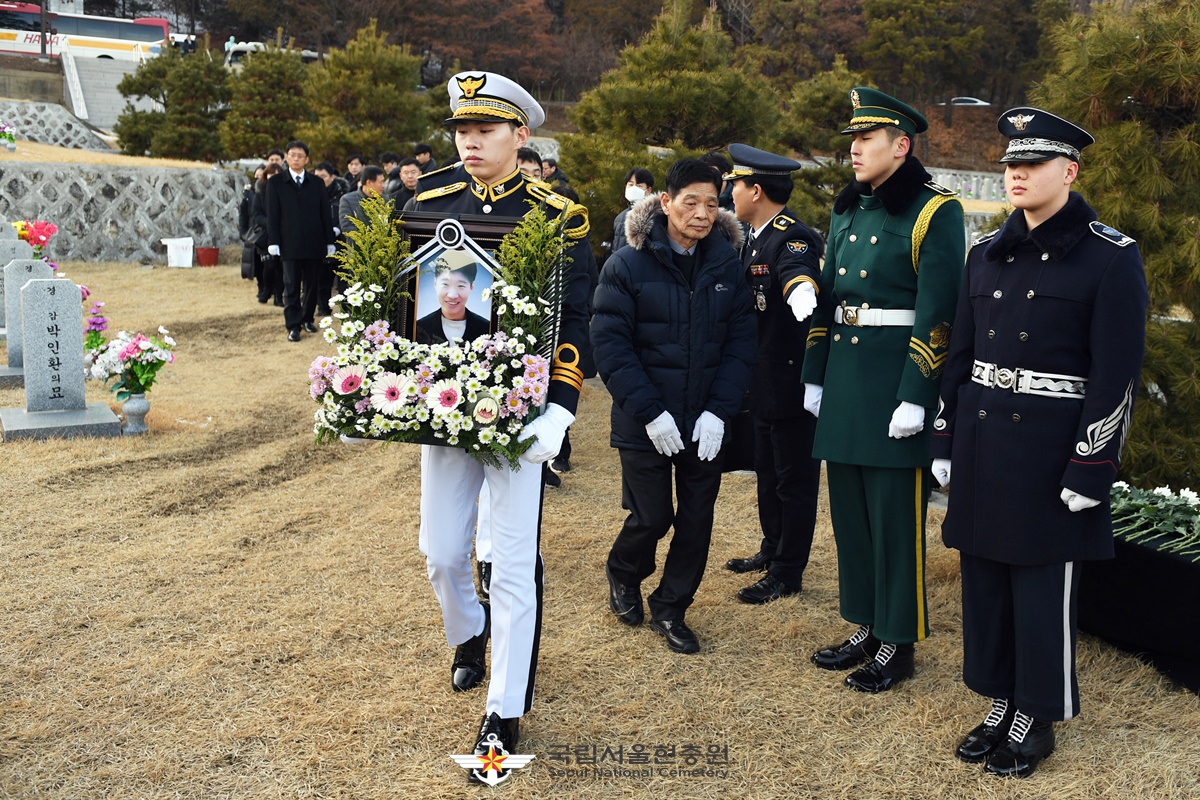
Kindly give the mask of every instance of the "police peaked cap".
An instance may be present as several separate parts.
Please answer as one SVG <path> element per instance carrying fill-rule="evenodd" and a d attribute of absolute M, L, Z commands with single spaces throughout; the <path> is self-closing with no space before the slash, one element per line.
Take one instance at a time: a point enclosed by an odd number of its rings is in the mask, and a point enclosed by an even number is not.
<path fill-rule="evenodd" d="M 792 159 L 777 155 L 740 143 L 734 143 L 729 146 L 728 151 L 734 167 L 729 172 L 722 176 L 723 180 L 733 180 L 754 175 L 777 176 L 786 176 L 801 167 L 800 163 Z"/>
<path fill-rule="evenodd" d="M 1042 162 L 1061 156 L 1077 162 L 1083 149 L 1096 141 L 1089 133 L 1073 123 L 1049 112 L 1031 107 L 1018 107 L 1005 112 L 997 121 L 997 128 L 1009 141 L 1005 155 L 1000 159 L 1000 163 L 1017 162 Z"/>
<path fill-rule="evenodd" d="M 499 74 L 481 71 L 459 72 L 448 81 L 451 116 L 444 121 L 446 125 L 469 121 L 509 121 L 532 128 L 538 128 L 545 123 L 545 113 L 539 103 L 520 85 Z"/>

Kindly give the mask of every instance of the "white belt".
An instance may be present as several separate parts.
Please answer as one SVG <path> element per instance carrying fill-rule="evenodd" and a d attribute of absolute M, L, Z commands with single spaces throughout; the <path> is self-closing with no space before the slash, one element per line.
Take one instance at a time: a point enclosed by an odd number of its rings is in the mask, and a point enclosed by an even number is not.
<path fill-rule="evenodd" d="M 986 387 L 1005 389 L 1018 393 L 1058 398 L 1081 399 L 1086 395 L 1087 378 L 1078 376 L 1030 371 L 1019 368 L 999 368 L 996 364 L 974 360 L 971 380 Z"/>
<path fill-rule="evenodd" d="M 901 326 L 912 326 L 915 321 L 915 310 L 907 309 L 876 309 L 847 306 L 835 307 L 834 316 L 835 323 L 860 327 Z"/>

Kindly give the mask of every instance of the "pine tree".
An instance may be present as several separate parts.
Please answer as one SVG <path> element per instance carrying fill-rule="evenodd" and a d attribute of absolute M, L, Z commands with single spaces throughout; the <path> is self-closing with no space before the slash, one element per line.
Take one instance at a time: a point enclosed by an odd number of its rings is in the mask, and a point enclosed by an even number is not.
<path fill-rule="evenodd" d="M 435 121 L 425 95 L 417 91 L 420 79 L 421 57 L 411 53 L 408 47 L 386 44 L 387 34 L 379 32 L 373 21 L 358 32 L 343 50 L 332 50 L 324 61 L 310 68 L 304 89 L 304 99 L 316 114 L 319 121 L 301 124 L 295 134 L 309 144 L 314 154 L 341 164 L 352 153 L 361 153 L 371 159 L 388 150 L 400 151 L 410 149 L 412 142 L 422 140 Z"/>
<path fill-rule="evenodd" d="M 1098 212 L 1100 220 L 1137 240 L 1145 262 L 1150 301 L 1145 358 L 1138 403 L 1122 467 L 1126 481 L 1142 486 L 1195 487 L 1200 479 L 1200 353 L 1200 207 L 1200 53 L 1200 5 L 1190 2 L 1149 3 L 1128 14 L 1109 8 L 1095 9 L 1092 18 L 1074 17 L 1052 35 L 1058 66 L 1030 93 L 1035 104 L 1083 125 L 1098 141 L 1084 152 L 1077 187 Z"/>
<path fill-rule="evenodd" d="M 965 6 L 957 0 L 863 0 L 862 6 L 867 28 L 867 38 L 862 44 L 862 60 L 867 74 L 884 92 L 909 94 L 911 100 L 925 100 L 944 95 L 946 88 L 982 84 L 982 67 L 974 56 L 983 46 L 987 36 L 984 25 L 978 20 L 970 20 L 964 12 Z"/>
<path fill-rule="evenodd" d="M 281 147 L 293 137 L 298 126 L 311 120 L 311 113 L 302 93 L 308 67 L 302 63 L 298 51 L 269 46 L 266 50 L 250 54 L 244 59 L 241 71 L 229 79 L 230 99 L 229 109 L 218 130 L 226 152 L 233 157 L 261 156 L 272 147 Z"/>
<path fill-rule="evenodd" d="M 155 157 L 215 160 L 223 156 L 223 151 L 217 129 L 228 100 L 227 73 L 221 63 L 208 57 L 206 51 L 184 58 L 173 48 L 167 48 L 157 57 L 142 63 L 136 72 L 122 79 L 117 88 L 124 97 L 146 97 L 160 104 L 162 111 L 139 111 L 127 104 L 115 127 L 124 152 L 139 155 L 147 153 Z"/>

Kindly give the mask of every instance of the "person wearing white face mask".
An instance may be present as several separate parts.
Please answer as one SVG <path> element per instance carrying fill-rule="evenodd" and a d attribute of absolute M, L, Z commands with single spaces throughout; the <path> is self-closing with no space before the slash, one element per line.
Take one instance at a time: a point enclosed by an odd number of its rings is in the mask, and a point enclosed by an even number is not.
<path fill-rule="evenodd" d="M 649 171 L 643 168 L 635 168 L 628 172 L 625 182 L 625 198 L 629 205 L 626 209 L 619 213 L 614 221 L 614 230 L 611 251 L 614 253 L 628 244 L 625 228 L 625 221 L 630 208 L 637 202 L 650 194 L 654 185 L 654 177 Z"/>

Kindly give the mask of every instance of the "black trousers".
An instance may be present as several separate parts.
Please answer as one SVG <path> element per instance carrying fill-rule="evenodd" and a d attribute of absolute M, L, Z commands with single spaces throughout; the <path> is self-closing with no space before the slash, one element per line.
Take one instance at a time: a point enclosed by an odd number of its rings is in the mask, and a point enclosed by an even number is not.
<path fill-rule="evenodd" d="M 1010 699 L 1020 711 L 1037 719 L 1054 721 L 1070 719 L 1080 712 L 1075 666 L 1079 564 L 1074 562 L 1027 566 L 1011 565 L 961 554 L 964 659 L 963 680 L 971 690 L 987 697 Z"/>
<path fill-rule="evenodd" d="M 691 604 L 705 571 L 711 539 L 715 502 L 720 488 L 722 460 L 720 455 L 712 461 L 700 461 L 696 444 L 689 442 L 685 450 L 672 457 L 663 456 L 654 451 L 619 449 L 622 472 L 622 504 L 629 514 L 610 551 L 607 564 L 615 579 L 628 586 L 639 585 L 655 571 L 655 555 L 658 542 L 674 527 L 658 588 L 646 599 L 653 619 L 683 619 L 686 610 Z"/>
<path fill-rule="evenodd" d="M 329 300 L 333 292 L 335 281 L 335 275 L 334 270 L 338 263 L 335 259 L 326 257 L 318 274 L 317 281 L 316 308 L 329 310 Z"/>
<path fill-rule="evenodd" d="M 318 276 L 324 262 L 324 258 L 310 259 L 282 260 L 284 313 L 285 325 L 288 330 L 299 329 L 303 323 L 312 323 L 314 320 L 317 297 Z"/>
<path fill-rule="evenodd" d="M 801 590 L 803 573 L 808 563 L 816 520 L 820 478 L 820 461 L 811 457 L 817 418 L 805 412 L 797 418 L 770 420 L 754 418 L 755 452 L 755 465 L 760 526 L 763 533 L 761 551 L 772 558 L 768 572 L 792 589 Z"/>

